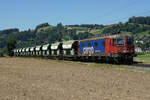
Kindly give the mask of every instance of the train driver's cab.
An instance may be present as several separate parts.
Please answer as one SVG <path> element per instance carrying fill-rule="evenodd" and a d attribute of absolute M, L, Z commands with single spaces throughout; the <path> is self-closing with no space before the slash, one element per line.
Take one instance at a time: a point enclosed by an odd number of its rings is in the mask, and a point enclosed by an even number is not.
<path fill-rule="evenodd" d="M 113 42 L 114 46 L 133 46 L 133 38 L 131 37 L 119 37 L 114 39 L 113 38 Z"/>

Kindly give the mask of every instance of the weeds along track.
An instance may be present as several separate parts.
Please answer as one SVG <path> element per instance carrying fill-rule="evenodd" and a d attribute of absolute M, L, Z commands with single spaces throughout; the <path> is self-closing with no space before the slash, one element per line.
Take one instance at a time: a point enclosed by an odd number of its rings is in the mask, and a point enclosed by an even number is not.
<path fill-rule="evenodd" d="M 133 66 L 140 67 L 149 67 L 150 69 L 150 64 L 143 64 L 137 63 L 139 64 L 133 64 Z"/>
<path fill-rule="evenodd" d="M 75 63 L 88 64 L 108 64 L 115 65 L 116 67 L 120 67 L 120 66 L 129 68 L 138 69 L 136 70 L 150 71 L 150 64 L 143 64 L 140 62 L 135 62 L 132 64 L 115 64 L 103 62 L 99 62 L 87 61 L 75 61 L 67 59 L 65 60 L 53 59 L 45 57 L 46 58 L 34 58 L 37 59 L 48 59 L 55 60 L 61 62 L 61 61 L 64 62 Z M 15 57 L 18 58 L 28 58 L 26 57 Z M 31 57 L 29 58 L 33 58 L 35 57 Z"/>
<path fill-rule="evenodd" d="M 146 71 L 150 71 L 150 64 L 143 64 L 137 63 L 139 64 L 126 65 L 123 66 L 130 68 L 133 68 L 137 70 Z"/>
<path fill-rule="evenodd" d="M 150 64 L 144 64 L 136 62 L 133 62 L 135 63 L 128 65 L 130 64 L 111 64 L 118 67 L 122 66 L 123 67 L 131 68 L 144 71 L 150 71 Z M 75 62 L 73 63 L 77 62 L 83 64 L 110 64 L 108 63 L 104 63 L 92 62 L 88 61 L 90 62 L 86 61 L 88 62 L 74 61 L 65 61 L 68 62 Z"/>

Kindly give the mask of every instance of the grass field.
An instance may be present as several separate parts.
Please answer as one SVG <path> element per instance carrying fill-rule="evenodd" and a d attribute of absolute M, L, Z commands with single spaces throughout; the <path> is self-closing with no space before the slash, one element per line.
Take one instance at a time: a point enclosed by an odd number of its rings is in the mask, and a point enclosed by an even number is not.
<path fill-rule="evenodd" d="M 138 56 L 134 58 L 134 61 L 141 62 L 145 64 L 150 64 L 150 54 L 142 54 L 138 55 Z"/>
<path fill-rule="evenodd" d="M 118 67 L 114 69 L 115 65 L 107 64 L 88 64 L 72 62 L 65 61 L 34 58 L 4 58 L 0 58 L 0 100 L 150 100 L 150 94 L 149 96 L 150 86 L 150 73 L 135 71 L 126 69 L 124 70 L 118 68 Z"/>

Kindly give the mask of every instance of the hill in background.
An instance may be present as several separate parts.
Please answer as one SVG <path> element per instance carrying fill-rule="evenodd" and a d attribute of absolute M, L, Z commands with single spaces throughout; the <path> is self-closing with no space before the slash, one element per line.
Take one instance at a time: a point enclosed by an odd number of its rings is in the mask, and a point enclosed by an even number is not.
<path fill-rule="evenodd" d="M 75 25 L 63 25 L 60 23 L 55 26 L 49 25 L 48 23 L 44 23 L 36 26 L 37 27 L 33 30 L 27 29 L 29 30 L 23 31 L 18 31 L 20 30 L 16 28 L 12 29 L 2 30 L 0 32 L 0 50 L 4 50 L 2 49 L 5 48 L 7 41 L 9 38 L 13 38 L 17 40 L 17 48 L 23 47 L 27 47 L 31 46 L 44 44 L 49 43 L 53 43 L 57 41 L 62 41 L 83 39 L 93 37 L 99 36 L 100 34 L 104 34 L 111 33 L 116 31 L 120 31 L 122 35 L 123 34 L 132 34 L 134 37 L 136 41 L 144 41 L 144 43 L 138 42 L 137 42 L 134 44 L 144 49 L 146 49 L 150 47 L 150 17 L 133 17 L 128 19 L 128 21 L 124 23 L 120 22 L 116 24 L 108 25 L 89 24 Z"/>

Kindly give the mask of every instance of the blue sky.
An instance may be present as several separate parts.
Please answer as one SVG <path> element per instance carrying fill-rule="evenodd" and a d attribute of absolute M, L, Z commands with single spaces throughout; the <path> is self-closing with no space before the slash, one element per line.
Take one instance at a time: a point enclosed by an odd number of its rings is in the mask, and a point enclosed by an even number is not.
<path fill-rule="evenodd" d="M 150 0 L 1 0 L 0 3 L 0 30 L 11 28 L 18 28 L 21 30 L 34 29 L 37 25 L 42 23 L 47 22 L 52 25 L 56 25 L 57 23 L 61 22 L 65 25 L 74 24 L 102 24 L 106 25 L 116 23 L 120 21 L 121 22 L 126 22 L 129 17 L 134 16 L 150 16 L 150 8 L 149 3 L 150 5 Z"/>

